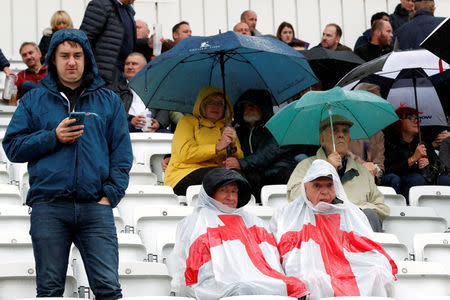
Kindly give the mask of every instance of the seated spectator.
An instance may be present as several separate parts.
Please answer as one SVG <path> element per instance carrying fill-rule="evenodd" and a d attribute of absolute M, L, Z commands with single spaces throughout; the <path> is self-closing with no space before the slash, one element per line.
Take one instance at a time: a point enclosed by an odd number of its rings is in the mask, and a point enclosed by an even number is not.
<path fill-rule="evenodd" d="M 384 133 L 381 131 L 379 131 L 369 139 L 359 140 L 352 140 L 349 145 L 349 151 L 354 155 L 354 159 L 358 162 L 363 164 L 368 170 L 376 179 L 378 183 L 384 171 Z M 380 90 L 380 86 L 370 83 L 359 83 L 353 90 L 362 90 L 370 92 L 380 97 L 381 97 Z"/>
<path fill-rule="evenodd" d="M 191 37 L 192 33 L 189 23 L 185 21 L 182 21 L 173 26 L 172 31 L 172 35 L 174 43 L 176 44 L 182 40 L 186 38 Z"/>
<path fill-rule="evenodd" d="M 336 152 L 333 152 L 333 145 L 332 134 L 330 126 L 330 120 L 328 117 L 321 122 L 318 129 L 320 133 L 319 136 L 321 147 L 314 156 L 301 161 L 294 170 L 287 184 L 287 193 L 288 201 L 292 201 L 298 198 L 302 193 L 302 182 L 308 169 L 314 160 L 319 159 L 325 160 L 335 167 L 337 171 L 349 200 L 363 210 L 367 217 L 374 231 L 378 232 L 382 232 L 382 219 L 389 215 L 389 208 L 384 202 L 384 197 L 375 184 L 374 177 L 362 164 L 355 161 L 349 152 L 349 144 L 351 140 L 349 133 L 350 128 L 354 124 L 341 115 L 333 115 L 333 128 Z"/>
<path fill-rule="evenodd" d="M 303 50 L 307 50 L 306 47 L 306 43 L 303 41 L 297 40 L 299 41 L 291 41 L 288 45 L 293 48 L 293 49 L 298 51 Z"/>
<path fill-rule="evenodd" d="M 231 148 L 232 156 L 238 158 L 243 158 L 243 153 L 235 131 L 232 127 L 226 127 L 226 116 L 230 122 L 233 117 L 233 111 L 231 103 L 226 95 L 226 103 L 224 103 L 224 97 L 222 89 L 206 86 L 200 90 L 196 100 L 192 115 L 186 115 L 179 121 L 173 137 L 171 158 L 165 173 L 164 184 L 172 187 L 177 195 L 185 195 L 187 188 L 191 185 L 196 185 L 201 184 L 204 176 L 212 167 L 223 167 L 223 163 L 227 157 L 227 147 Z"/>
<path fill-rule="evenodd" d="M 242 22 L 237 24 L 233 27 L 233 31 L 245 35 L 251 36 L 251 35 L 249 27 L 246 23 Z"/>
<path fill-rule="evenodd" d="M 150 34 L 150 30 L 147 23 L 141 20 L 135 20 L 136 26 L 136 35 L 137 39 L 148 39 Z"/>
<path fill-rule="evenodd" d="M 249 183 L 236 171 L 219 168 L 214 168 L 205 175 L 199 195 L 198 203 L 193 213 L 186 217 L 178 224 L 174 249 L 168 260 L 169 273 L 172 278 L 171 289 L 178 296 L 185 296 L 197 299 L 219 299 L 223 297 L 238 295 L 281 295 L 299 298 L 309 294 L 302 283 L 298 278 L 284 276 L 281 269 L 279 256 L 274 237 L 267 229 L 263 220 L 247 212 L 242 208 L 249 202 L 251 195 Z"/>
<path fill-rule="evenodd" d="M 370 42 L 355 49 L 355 53 L 365 61 L 369 61 L 391 52 L 394 49 L 390 46 L 393 35 L 391 26 L 389 21 L 382 20 L 378 20 L 373 23 L 371 31 L 372 32 Z"/>
<path fill-rule="evenodd" d="M 251 35 L 254 36 L 259 36 L 263 35 L 256 29 L 257 17 L 256 13 L 254 11 L 250 10 L 245 10 L 247 11 L 242 12 L 240 17 L 241 21 L 242 22 L 247 24 L 250 30 Z"/>
<path fill-rule="evenodd" d="M 295 31 L 293 27 L 290 23 L 286 22 L 282 22 L 279 26 L 277 30 L 276 36 L 279 40 L 284 42 L 287 44 L 291 43 L 293 41 L 300 41 L 304 43 L 305 45 L 305 49 L 309 48 L 309 43 L 300 40 L 296 38 L 295 37 Z"/>
<path fill-rule="evenodd" d="M 39 43 L 39 48 L 42 54 L 41 63 L 44 63 L 45 57 L 46 56 L 51 39 L 54 33 L 59 30 L 69 28 L 74 28 L 73 23 L 70 16 L 66 11 L 62 10 L 57 10 L 52 16 L 50 22 L 51 28 L 47 28 L 43 30 L 43 35 Z"/>
<path fill-rule="evenodd" d="M 286 275 L 296 277 L 302 280 L 310 292 L 308 299 L 317 300 L 327 297 L 350 296 L 375 296 L 386 297 L 393 287 L 397 266 L 380 244 L 374 241 L 374 234 L 363 212 L 348 199 L 334 166 L 323 160 L 317 159 L 310 164 L 301 183 L 301 193 L 295 201 L 276 211 L 271 220 L 270 227 L 276 239 L 282 260 L 282 265 Z"/>
<path fill-rule="evenodd" d="M 382 177 L 381 184 L 393 187 L 397 194 L 402 194 L 409 204 L 409 191 L 412 186 L 431 184 L 446 185 L 450 185 L 450 178 L 443 170 L 443 165 L 431 145 L 419 144 L 417 110 L 409 107 L 402 107 L 395 110 L 400 120 L 395 123 L 386 129 L 385 142 L 385 175 Z"/>
<path fill-rule="evenodd" d="M 326 26 L 323 32 L 321 43 L 314 47 L 315 48 L 320 48 L 318 47 L 326 48 L 330 50 L 339 51 L 352 51 L 350 48 L 340 43 L 340 40 L 342 36 L 342 30 L 340 26 L 336 24 L 332 23 L 327 25 Z"/>
<path fill-rule="evenodd" d="M 26 64 L 28 68 L 18 73 L 18 77 L 16 83 L 18 91 L 17 98 L 20 99 L 24 94 L 30 90 L 39 86 L 39 81 L 47 75 L 47 66 L 41 64 L 41 53 L 38 47 L 35 43 L 31 42 L 24 42 L 21 46 L 19 51 L 22 58 L 22 61 Z"/>
<path fill-rule="evenodd" d="M 386 12 L 379 12 L 372 15 L 370 23 L 371 24 L 371 28 L 370 28 L 363 32 L 363 34 L 359 37 L 358 38 L 354 46 L 354 50 L 370 42 L 372 35 L 371 30 L 372 32 L 372 27 L 374 23 L 375 21 L 380 20 L 390 21 L 389 16 Z"/>
<path fill-rule="evenodd" d="M 235 116 L 235 128 L 244 154 L 243 158 L 228 157 L 225 162 L 225 167 L 229 169 L 240 169 L 250 183 L 252 188 L 252 193 L 255 197 L 257 202 L 261 202 L 260 194 L 262 186 L 270 184 L 286 184 L 292 172 L 298 163 L 295 159 L 295 156 L 300 153 L 299 147 L 290 146 L 281 148 L 265 126 L 266 122 L 273 116 L 271 97 L 270 93 L 266 90 L 248 90 L 241 95 L 234 108 Z"/>
<path fill-rule="evenodd" d="M 5 72 L 6 76 L 9 77 L 9 75 L 15 75 L 15 73 L 9 68 L 10 64 L 9 62 L 3 54 L 0 48 L 0 70 L 4 72 Z"/>
<path fill-rule="evenodd" d="M 121 80 L 114 84 L 110 87 L 121 99 L 124 105 L 127 116 L 129 128 L 129 132 L 142 132 L 146 125 L 146 118 L 144 114 L 147 108 L 140 97 L 128 86 L 128 82 L 147 64 L 144 56 L 141 53 L 133 52 L 127 58 L 125 62 L 124 71 L 125 80 Z M 171 132 L 165 128 L 167 128 L 169 124 L 168 110 L 150 109 L 152 116 L 152 124 L 143 131 L 148 132 Z"/>

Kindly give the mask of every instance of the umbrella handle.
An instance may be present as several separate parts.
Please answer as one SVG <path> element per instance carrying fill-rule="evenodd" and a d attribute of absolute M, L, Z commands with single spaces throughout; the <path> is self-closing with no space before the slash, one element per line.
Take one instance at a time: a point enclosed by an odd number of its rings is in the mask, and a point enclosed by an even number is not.
<path fill-rule="evenodd" d="M 333 152 L 336 152 L 335 141 L 334 135 L 334 131 L 332 119 L 332 110 L 330 109 L 328 109 L 328 112 L 330 120 L 330 124 L 331 132 L 333 147 Z"/>

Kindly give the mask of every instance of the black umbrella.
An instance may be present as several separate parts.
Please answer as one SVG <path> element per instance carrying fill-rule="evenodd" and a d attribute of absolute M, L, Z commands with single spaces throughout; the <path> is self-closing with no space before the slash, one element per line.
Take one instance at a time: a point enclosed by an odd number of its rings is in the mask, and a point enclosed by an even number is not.
<path fill-rule="evenodd" d="M 450 64 L 450 45 L 449 41 L 450 33 L 450 17 L 448 17 L 420 44 L 421 47 L 426 49 L 433 53 Z"/>
<path fill-rule="evenodd" d="M 348 72 L 357 66 L 358 66 L 366 62 L 359 57 L 359 56 L 350 51 L 334 51 L 324 48 L 314 48 L 310 50 L 299 51 L 307 60 L 312 69 L 321 82 L 324 90 L 330 89 Z"/>

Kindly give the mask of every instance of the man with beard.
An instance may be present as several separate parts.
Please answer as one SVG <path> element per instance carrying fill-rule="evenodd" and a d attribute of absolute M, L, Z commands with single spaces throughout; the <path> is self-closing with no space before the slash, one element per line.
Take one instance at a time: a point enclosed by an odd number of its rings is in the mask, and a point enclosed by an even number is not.
<path fill-rule="evenodd" d="M 390 44 L 393 36 L 391 24 L 387 21 L 381 19 L 374 22 L 371 29 L 372 33 L 371 39 L 369 43 L 355 49 L 355 54 L 356 54 L 366 61 L 369 61 L 376 58 L 386 54 L 393 50 Z"/>
<path fill-rule="evenodd" d="M 38 86 L 39 79 L 40 80 L 47 75 L 47 66 L 41 64 L 41 58 L 42 54 L 39 48 L 35 43 L 31 42 L 24 42 L 21 46 L 19 52 L 22 58 L 22 61 L 26 64 L 28 68 L 18 73 L 18 77 L 16 83 L 18 91 L 17 98 L 19 99 L 29 90 Z"/>

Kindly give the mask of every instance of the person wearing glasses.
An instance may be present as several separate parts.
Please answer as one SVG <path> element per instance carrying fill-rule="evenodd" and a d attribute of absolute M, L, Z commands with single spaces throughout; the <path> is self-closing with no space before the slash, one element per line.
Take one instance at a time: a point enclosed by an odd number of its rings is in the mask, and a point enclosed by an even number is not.
<path fill-rule="evenodd" d="M 232 156 L 239 159 L 244 157 L 236 132 L 232 127 L 226 125 L 226 117 L 230 123 L 233 117 L 233 109 L 228 97 L 225 106 L 223 91 L 219 88 L 208 86 L 204 86 L 199 92 L 191 115 L 184 116 L 178 123 L 173 138 L 171 156 L 164 178 L 164 184 L 171 186 L 177 195 L 185 195 L 187 188 L 191 185 L 197 185 L 201 184 L 204 176 L 211 168 L 218 167 L 224 167 L 224 163 L 227 157 L 227 148 L 230 147 Z"/>
<path fill-rule="evenodd" d="M 402 194 L 405 198 L 409 205 L 409 191 L 412 186 L 432 184 L 445 185 L 450 185 L 450 177 L 445 172 L 444 166 L 431 146 L 419 142 L 419 131 L 417 115 L 417 110 L 409 107 L 401 107 L 395 110 L 400 120 L 395 123 L 386 129 L 385 148 L 385 174 L 381 180 L 381 185 L 393 187 L 397 194 Z"/>

